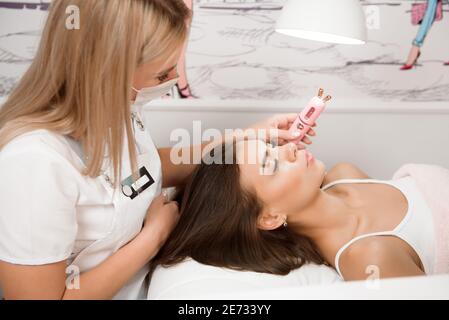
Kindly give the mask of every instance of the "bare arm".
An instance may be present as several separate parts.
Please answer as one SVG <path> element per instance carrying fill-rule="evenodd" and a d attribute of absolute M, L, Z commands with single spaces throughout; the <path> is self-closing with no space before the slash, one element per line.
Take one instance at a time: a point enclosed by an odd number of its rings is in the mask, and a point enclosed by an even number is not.
<path fill-rule="evenodd" d="M 413 257 L 402 240 L 392 237 L 374 237 L 372 238 L 364 239 L 354 244 L 343 253 L 340 260 L 340 269 L 343 275 L 345 281 L 358 280 L 364 280 L 376 278 L 380 279 L 398 277 L 407 277 L 425 275 L 425 273 L 419 268 L 418 263 Z"/>
<path fill-rule="evenodd" d="M 107 259 L 103 263 L 79 276 L 79 288 L 70 289 L 66 287 L 66 271 L 67 265 L 66 261 L 48 265 L 38 266 L 22 266 L 0 262 L 0 284 L 4 291 L 5 299 L 50 299 L 54 300 L 61 299 L 67 300 L 80 299 L 86 300 L 90 299 L 101 300 L 113 298 L 137 272 L 155 256 L 165 241 L 178 219 L 178 210 L 175 203 L 164 203 L 165 199 L 160 197 L 155 199 L 150 207 L 149 212 L 151 219 L 145 226 L 138 236 Z"/>
<path fill-rule="evenodd" d="M 158 150 L 162 165 L 163 188 L 173 187 L 183 185 L 187 179 L 197 166 L 198 165 L 192 164 L 174 164 L 171 160 L 171 156 L 172 148 L 163 148 Z M 192 154 L 193 147 L 179 150 L 181 156 L 183 153 Z"/>
<path fill-rule="evenodd" d="M 187 179 L 193 172 L 201 160 L 203 152 L 207 149 L 209 150 L 222 143 L 225 139 L 230 141 L 234 138 L 243 139 L 244 135 L 237 135 L 228 136 L 221 139 L 217 139 L 201 144 L 203 145 L 192 146 L 181 148 L 162 148 L 158 150 L 162 165 L 163 184 L 163 188 L 174 187 L 184 185 Z M 188 161 L 184 161 L 180 164 L 175 164 L 171 155 L 175 155 L 177 159 L 185 159 Z M 196 156 L 193 155 L 200 155 Z"/>
<path fill-rule="evenodd" d="M 97 267 L 85 273 L 81 274 L 79 280 L 80 288 L 71 290 L 66 288 L 66 271 L 67 265 L 66 261 L 48 265 L 40 266 L 21 266 L 0 262 L 0 276 L 2 287 L 5 292 L 5 298 L 14 300 L 19 299 L 23 300 L 34 299 L 70 300 L 77 299 L 112 299 L 119 291 L 157 252 L 159 248 L 156 241 L 148 236 L 146 238 L 140 234 L 136 239 L 121 249 Z"/>
<path fill-rule="evenodd" d="M 245 130 L 236 130 L 232 135 L 212 140 L 201 145 L 175 149 L 171 148 L 162 148 L 158 150 L 162 162 L 163 184 L 163 188 L 180 186 L 184 184 L 189 176 L 200 162 L 202 153 L 206 148 L 210 149 L 222 143 L 226 139 L 232 140 L 232 138 L 243 139 L 248 136 L 253 137 L 253 133 L 263 128 L 268 135 L 263 139 L 270 141 L 270 135 L 272 129 L 277 130 L 277 137 L 280 145 L 293 141 L 298 137 L 288 130 L 297 118 L 297 114 L 278 114 L 266 120 L 256 124 Z M 174 164 L 170 156 L 174 153 L 183 159 L 185 154 L 186 159 L 190 159 L 190 164 Z M 310 146 L 312 143 L 308 136 L 312 137 L 317 135 L 314 130 L 310 129 L 306 136 L 303 138 L 302 142 Z M 200 159 L 192 157 L 195 152 L 200 155 Z M 316 124 L 312 126 L 317 127 Z"/>

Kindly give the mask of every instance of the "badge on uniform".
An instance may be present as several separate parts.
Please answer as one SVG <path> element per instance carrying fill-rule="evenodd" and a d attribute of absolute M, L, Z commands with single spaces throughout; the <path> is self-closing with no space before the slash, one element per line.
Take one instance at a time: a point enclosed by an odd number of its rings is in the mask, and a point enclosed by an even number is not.
<path fill-rule="evenodd" d="M 122 192 L 125 196 L 131 198 L 131 200 L 135 199 L 138 195 L 145 191 L 148 188 L 155 183 L 154 179 L 152 177 L 144 165 L 143 167 L 139 169 L 138 180 L 134 181 L 132 175 L 121 182 L 121 186 Z"/>

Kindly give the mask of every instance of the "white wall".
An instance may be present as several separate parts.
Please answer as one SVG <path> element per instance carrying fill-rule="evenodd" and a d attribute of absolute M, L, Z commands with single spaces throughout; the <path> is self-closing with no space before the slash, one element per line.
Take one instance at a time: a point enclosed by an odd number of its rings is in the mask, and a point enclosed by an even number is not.
<path fill-rule="evenodd" d="M 410 103 L 389 108 L 381 108 L 377 106 L 353 107 L 348 103 L 330 107 L 319 120 L 317 129 L 318 135 L 310 149 L 316 157 L 324 162 L 328 168 L 341 161 L 348 161 L 357 165 L 373 178 L 390 179 L 395 171 L 402 165 L 409 163 L 420 163 L 440 165 L 449 169 L 449 111 L 445 104 L 426 109 L 425 105 Z M 146 109 L 145 120 L 156 143 L 159 147 L 171 145 L 170 136 L 173 129 L 182 128 L 193 131 L 193 121 L 202 120 L 202 130 L 209 128 L 225 129 L 245 128 L 249 125 L 276 113 L 291 112 L 298 112 L 298 105 L 305 105 L 301 102 L 294 105 L 281 102 L 262 103 L 258 102 L 225 101 L 219 102 L 203 101 L 195 104 L 191 102 L 155 102 Z"/>

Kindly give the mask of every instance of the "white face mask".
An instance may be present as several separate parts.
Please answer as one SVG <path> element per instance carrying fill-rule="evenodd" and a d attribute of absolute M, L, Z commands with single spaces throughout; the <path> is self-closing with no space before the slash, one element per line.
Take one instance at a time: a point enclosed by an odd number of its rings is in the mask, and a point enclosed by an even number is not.
<path fill-rule="evenodd" d="M 133 87 L 132 89 L 137 92 L 137 96 L 135 101 L 133 105 L 136 106 L 141 106 L 146 104 L 153 100 L 160 98 L 170 92 L 170 91 L 176 84 L 179 80 L 179 77 L 153 87 L 143 88 L 140 90 L 138 90 Z"/>

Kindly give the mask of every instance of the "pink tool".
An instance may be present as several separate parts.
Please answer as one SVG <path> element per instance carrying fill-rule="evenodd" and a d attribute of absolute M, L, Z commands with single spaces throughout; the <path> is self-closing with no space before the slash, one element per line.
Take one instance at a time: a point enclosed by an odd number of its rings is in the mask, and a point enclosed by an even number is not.
<path fill-rule="evenodd" d="M 301 134 L 298 138 L 291 142 L 297 143 L 301 142 L 319 117 L 326 107 L 326 103 L 332 99 L 332 97 L 328 95 L 323 98 L 324 94 L 324 90 L 320 89 L 317 97 L 315 97 L 311 100 L 306 108 L 301 112 L 296 120 L 290 129 L 291 133 L 292 132 L 300 130 Z"/>

